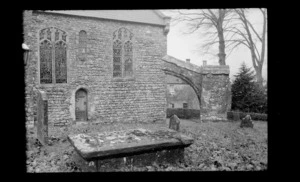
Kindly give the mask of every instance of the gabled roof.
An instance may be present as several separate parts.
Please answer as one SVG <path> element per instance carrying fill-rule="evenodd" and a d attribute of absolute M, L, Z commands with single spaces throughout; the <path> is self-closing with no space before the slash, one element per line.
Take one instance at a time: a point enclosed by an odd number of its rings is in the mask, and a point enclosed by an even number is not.
<path fill-rule="evenodd" d="M 165 26 L 168 22 L 166 21 L 170 20 L 170 17 L 166 16 L 161 12 L 157 10 L 70 10 L 62 11 L 64 10 L 55 11 L 51 11 L 47 10 L 46 13 L 52 13 L 70 15 L 80 16 L 87 17 L 91 17 L 105 19 L 124 21 L 152 24 Z"/>

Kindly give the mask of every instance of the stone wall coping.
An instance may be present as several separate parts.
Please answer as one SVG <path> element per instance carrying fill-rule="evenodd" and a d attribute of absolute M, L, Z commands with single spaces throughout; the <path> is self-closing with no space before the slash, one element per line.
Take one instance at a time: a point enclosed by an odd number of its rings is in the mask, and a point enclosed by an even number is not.
<path fill-rule="evenodd" d="M 172 63 L 180 67 L 182 67 L 195 72 L 201 73 L 201 67 L 198 66 L 194 64 L 183 61 L 168 55 L 167 55 L 163 57 L 162 60 L 168 62 Z"/>
<path fill-rule="evenodd" d="M 230 73 L 230 69 L 229 65 L 214 65 L 198 66 L 189 62 L 184 61 L 173 57 L 168 55 L 167 55 L 163 57 L 162 60 L 167 62 L 172 63 L 178 66 L 195 72 L 205 74 L 228 74 Z"/>

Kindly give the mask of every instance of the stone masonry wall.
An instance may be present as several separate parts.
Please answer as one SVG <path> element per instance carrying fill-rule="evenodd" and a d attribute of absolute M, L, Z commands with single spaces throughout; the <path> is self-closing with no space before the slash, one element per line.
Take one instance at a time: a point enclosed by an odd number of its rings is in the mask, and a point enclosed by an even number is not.
<path fill-rule="evenodd" d="M 187 84 L 191 86 L 199 99 L 200 109 L 201 119 L 207 120 L 211 120 L 226 119 L 226 112 L 230 110 L 231 106 L 231 88 L 229 76 L 229 72 L 230 70 L 228 65 L 223 66 L 219 65 L 206 65 L 199 67 L 190 63 L 177 59 L 167 55 L 163 57 L 165 63 L 163 69 L 167 75 L 172 75 L 183 80 Z M 166 75 L 166 82 L 169 80 Z"/>
<path fill-rule="evenodd" d="M 49 14 L 29 11 L 24 11 L 24 41 L 31 49 L 29 61 L 25 68 L 26 98 L 26 118 L 27 124 L 32 124 L 35 110 L 35 91 L 42 90 L 46 92 L 48 97 L 49 113 L 49 123 L 54 123 L 57 125 L 62 125 L 67 124 L 75 120 L 75 93 L 78 89 L 83 88 L 88 92 L 88 119 L 92 121 L 107 122 L 150 122 L 158 120 L 164 120 L 166 115 L 166 104 L 164 79 L 164 73 L 161 69 L 163 65 L 161 58 L 167 53 L 167 38 L 163 31 L 164 27 L 144 24 L 132 23 L 62 15 Z M 39 30 L 49 27 L 55 27 L 67 32 L 67 83 L 63 84 L 40 84 L 39 77 Z M 128 28 L 134 35 L 133 40 L 133 60 L 134 76 L 130 78 L 119 78 L 117 79 L 112 77 L 112 54 L 113 32 L 122 27 Z M 87 59 L 83 62 L 77 59 L 78 49 L 78 35 L 81 30 L 86 30 L 88 39 L 87 46 Z"/>
<path fill-rule="evenodd" d="M 202 78 L 202 83 L 201 106 L 201 119 L 207 120 L 216 119 L 226 119 L 226 112 L 230 109 L 231 105 L 231 93 L 230 89 L 231 89 L 229 74 L 229 66 L 209 66 L 203 67 Z"/>

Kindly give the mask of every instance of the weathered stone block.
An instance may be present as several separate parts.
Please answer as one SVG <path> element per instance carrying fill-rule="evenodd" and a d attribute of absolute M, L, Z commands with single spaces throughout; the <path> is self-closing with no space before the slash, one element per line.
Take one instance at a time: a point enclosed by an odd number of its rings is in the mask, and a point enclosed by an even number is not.
<path fill-rule="evenodd" d="M 148 165 L 152 165 L 154 162 L 159 163 L 175 163 L 179 160 L 184 161 L 184 148 L 189 146 L 193 143 L 193 139 L 177 132 L 166 128 L 162 128 L 157 130 L 148 130 L 140 128 L 131 130 L 108 132 L 110 133 L 93 133 L 87 134 L 69 135 L 68 138 L 71 144 L 82 158 L 88 161 L 95 161 L 98 169 L 101 170 L 108 167 L 117 169 L 125 165 L 143 166 Z"/>
<path fill-rule="evenodd" d="M 43 91 L 39 91 L 37 95 L 37 106 L 36 104 L 37 110 L 37 127 L 36 125 L 37 131 L 37 138 L 43 145 L 47 145 L 48 135 L 48 101 L 46 93 Z"/>

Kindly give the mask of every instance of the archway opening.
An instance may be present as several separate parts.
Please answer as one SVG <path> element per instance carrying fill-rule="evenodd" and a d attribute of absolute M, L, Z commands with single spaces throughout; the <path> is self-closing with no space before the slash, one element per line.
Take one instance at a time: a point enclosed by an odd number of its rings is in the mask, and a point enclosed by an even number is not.
<path fill-rule="evenodd" d="M 166 74 L 166 80 L 167 88 L 166 92 L 167 110 L 167 118 L 171 117 L 174 113 L 175 114 L 181 119 L 199 119 L 200 117 L 200 111 L 199 94 L 196 93 L 194 88 L 185 80 L 181 78 L 176 76 L 177 75 Z"/>

